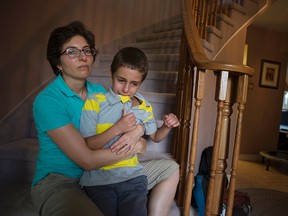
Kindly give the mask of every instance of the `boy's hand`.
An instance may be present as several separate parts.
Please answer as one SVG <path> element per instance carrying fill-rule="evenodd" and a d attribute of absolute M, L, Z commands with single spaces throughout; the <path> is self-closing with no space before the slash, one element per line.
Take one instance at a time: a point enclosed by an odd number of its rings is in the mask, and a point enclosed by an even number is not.
<path fill-rule="evenodd" d="M 163 119 L 164 123 L 167 127 L 171 129 L 172 128 L 177 127 L 181 124 L 180 123 L 177 117 L 177 116 L 172 113 L 168 113 L 170 114 L 164 115 Z"/>
<path fill-rule="evenodd" d="M 123 110 L 123 114 L 121 119 L 115 123 L 117 124 L 113 125 L 118 128 L 119 132 L 119 134 L 123 134 L 124 133 L 132 130 L 135 129 L 136 125 L 136 119 L 133 113 L 129 113 L 128 115 L 126 110 Z"/>

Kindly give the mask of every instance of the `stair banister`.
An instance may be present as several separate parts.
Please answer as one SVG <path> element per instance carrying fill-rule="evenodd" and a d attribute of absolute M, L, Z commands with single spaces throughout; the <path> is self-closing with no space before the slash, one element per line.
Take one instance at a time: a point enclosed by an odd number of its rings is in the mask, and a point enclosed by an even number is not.
<path fill-rule="evenodd" d="M 235 178 L 241 138 L 242 118 L 247 95 L 248 83 L 248 77 L 253 75 L 254 70 L 247 66 L 209 60 L 203 48 L 202 44 L 195 21 L 195 17 L 199 18 L 199 15 L 195 16 L 192 5 L 198 5 L 192 0 L 182 0 L 182 6 L 183 32 L 180 54 L 180 62 L 177 89 L 177 114 L 179 117 L 181 125 L 175 132 L 174 139 L 175 144 L 173 148 L 173 153 L 180 165 L 180 180 L 176 198 L 179 206 L 183 206 L 183 215 L 188 216 L 190 211 L 192 192 L 194 177 L 194 167 L 198 140 L 199 124 L 201 105 L 204 93 L 205 81 L 205 74 L 213 71 L 217 78 L 217 85 L 215 91 L 215 96 L 217 103 L 217 116 L 214 136 L 213 151 L 211 169 L 211 175 L 206 202 L 205 216 L 218 215 L 222 212 L 223 196 L 225 187 L 226 171 L 229 146 L 230 126 L 230 118 L 233 104 L 238 103 L 238 107 L 231 170 L 231 179 L 228 191 L 228 202 L 226 215 L 232 215 L 235 185 Z M 192 128 L 190 128 L 191 116 L 193 116 L 192 122 Z M 194 108 L 191 104 L 194 96 Z M 209 10 L 213 13 L 213 10 Z"/>

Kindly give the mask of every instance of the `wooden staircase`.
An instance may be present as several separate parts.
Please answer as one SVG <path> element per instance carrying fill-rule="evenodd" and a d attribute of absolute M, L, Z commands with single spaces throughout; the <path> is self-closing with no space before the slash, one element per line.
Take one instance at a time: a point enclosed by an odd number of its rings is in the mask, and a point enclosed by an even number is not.
<path fill-rule="evenodd" d="M 183 215 L 188 216 L 190 212 L 193 182 L 194 184 L 196 154 L 200 141 L 198 140 L 199 134 L 205 130 L 205 125 L 201 127 L 200 122 L 203 115 L 201 115 L 202 103 L 206 99 L 205 88 L 215 93 L 214 98 L 207 98 L 216 102 L 214 106 L 215 113 L 215 130 L 210 132 L 214 137 L 211 169 L 210 178 L 206 201 L 205 212 L 205 216 L 220 215 L 222 211 L 224 190 L 226 189 L 226 175 L 230 174 L 231 176 L 228 188 L 228 199 L 226 215 L 232 215 L 235 186 L 237 164 L 241 140 L 241 131 L 243 114 L 247 96 L 248 86 L 248 79 L 253 73 L 253 69 L 245 65 L 214 61 L 203 47 L 202 40 L 208 38 L 208 26 L 212 29 L 225 23 L 229 24 L 222 33 L 227 33 L 233 36 L 239 30 L 234 30 L 228 27 L 232 23 L 224 22 L 219 17 L 229 20 L 228 15 L 230 15 L 231 1 L 220 1 L 182 0 L 183 35 L 181 43 L 180 59 L 181 59 L 178 77 L 177 98 L 177 114 L 181 120 L 181 124 L 174 136 L 173 156 L 176 158 L 180 165 L 180 179 L 177 197 L 178 205 L 183 207 Z M 237 104 L 235 120 L 235 130 L 231 130 L 233 108 L 233 104 Z M 213 112 L 213 107 L 207 107 L 204 114 Z M 233 148 L 230 163 L 228 159 L 229 148 Z M 242 25 L 247 29 L 247 23 L 252 19 L 251 17 Z M 245 1 L 232 1 L 241 5 Z M 214 122 L 211 120 L 205 124 L 210 124 Z M 231 143 L 229 137 L 234 137 Z M 231 170 L 226 170 L 229 164 Z M 211 85 L 211 81 L 215 81 L 215 84 Z M 213 53 L 213 48 L 208 51 Z M 222 35 L 220 31 L 218 35 Z M 212 74 L 212 78 L 208 75 Z"/>

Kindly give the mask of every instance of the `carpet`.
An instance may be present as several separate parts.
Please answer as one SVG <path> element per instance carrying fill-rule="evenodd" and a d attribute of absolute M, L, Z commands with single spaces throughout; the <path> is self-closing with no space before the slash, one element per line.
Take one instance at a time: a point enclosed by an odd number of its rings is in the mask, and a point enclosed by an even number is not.
<path fill-rule="evenodd" d="M 239 191 L 246 192 L 249 196 L 251 201 L 252 211 L 250 216 L 287 216 L 288 214 L 288 193 L 278 191 L 269 189 L 257 188 L 251 188 L 247 189 L 239 189 Z"/>

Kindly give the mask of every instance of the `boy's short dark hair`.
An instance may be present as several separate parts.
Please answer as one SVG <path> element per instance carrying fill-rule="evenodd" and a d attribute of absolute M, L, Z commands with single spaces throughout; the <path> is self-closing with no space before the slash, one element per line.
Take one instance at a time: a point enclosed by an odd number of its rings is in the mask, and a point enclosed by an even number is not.
<path fill-rule="evenodd" d="M 82 22 L 78 21 L 75 21 L 63 27 L 59 27 L 53 30 L 50 35 L 47 46 L 47 59 L 52 67 L 53 71 L 56 76 L 60 73 L 58 67 L 56 66 L 60 64 L 60 53 L 62 52 L 63 46 L 66 42 L 67 42 L 73 37 L 78 35 L 84 37 L 88 44 L 90 48 L 95 48 L 95 37 L 93 33 L 86 29 L 86 28 Z M 95 62 L 95 56 L 93 56 Z"/>
<path fill-rule="evenodd" d="M 148 60 L 144 52 L 139 49 L 135 47 L 126 47 L 117 52 L 113 59 L 111 66 L 111 71 L 112 77 L 120 67 L 126 67 L 130 69 L 139 71 L 142 75 L 142 82 L 144 81 L 147 75 L 148 71 Z"/>

